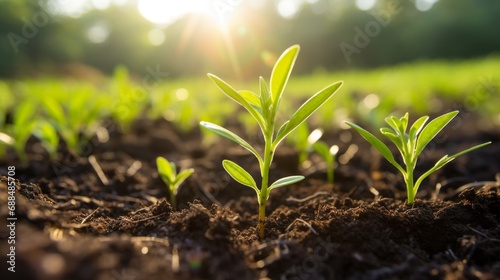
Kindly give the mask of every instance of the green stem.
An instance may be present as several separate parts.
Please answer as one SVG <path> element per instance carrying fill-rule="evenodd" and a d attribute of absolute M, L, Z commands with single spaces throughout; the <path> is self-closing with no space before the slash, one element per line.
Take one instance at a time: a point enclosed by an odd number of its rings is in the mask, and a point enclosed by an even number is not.
<path fill-rule="evenodd" d="M 175 191 L 171 191 L 170 194 L 170 203 L 173 209 L 177 209 L 176 204 L 176 196 Z"/>
<path fill-rule="evenodd" d="M 269 182 L 269 172 L 274 153 L 274 150 L 272 145 L 273 139 L 274 126 L 271 124 L 265 136 L 264 162 L 261 170 L 262 176 L 262 181 L 260 193 L 259 204 L 259 218 L 258 225 L 260 238 L 264 239 L 265 233 L 265 224 L 266 212 L 265 214 L 266 203 L 269 196 L 269 192 L 268 188 Z"/>
<path fill-rule="evenodd" d="M 333 160 L 331 159 L 327 161 L 327 181 L 331 184 L 333 184 L 334 180 L 333 165 Z"/>
<path fill-rule="evenodd" d="M 414 188 L 413 173 L 413 169 L 412 164 L 407 164 L 406 167 L 406 172 L 405 176 L 404 176 L 407 189 L 407 196 L 408 200 L 407 203 L 409 205 L 413 205 L 414 203 L 415 195 Z"/>

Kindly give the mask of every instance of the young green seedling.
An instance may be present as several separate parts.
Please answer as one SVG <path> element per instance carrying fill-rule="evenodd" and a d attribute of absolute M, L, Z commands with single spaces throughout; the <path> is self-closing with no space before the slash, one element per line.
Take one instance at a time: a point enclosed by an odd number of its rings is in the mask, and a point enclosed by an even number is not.
<path fill-rule="evenodd" d="M 97 99 L 92 97 L 89 92 L 84 91 L 74 92 L 71 100 L 64 106 L 54 98 L 46 97 L 42 99 L 42 104 L 48 116 L 53 127 L 57 130 L 69 149 L 74 152 L 80 152 L 79 149 L 81 144 L 86 143 L 96 132 L 100 125 L 99 122 L 100 113 L 102 109 L 101 99 Z"/>
<path fill-rule="evenodd" d="M 33 133 L 40 141 L 42 145 L 47 151 L 51 160 L 55 160 L 57 156 L 57 150 L 59 143 L 59 136 L 55 128 L 47 121 L 42 120 L 35 123 L 35 128 Z"/>
<path fill-rule="evenodd" d="M 260 238 L 264 238 L 265 228 L 265 207 L 271 190 L 298 182 L 305 178 L 301 176 L 291 176 L 282 178 L 269 185 L 269 172 L 275 151 L 283 139 L 293 131 L 332 96 L 341 87 L 342 82 L 333 83 L 311 97 L 295 112 L 289 120 L 282 124 L 280 128 L 276 131 L 276 116 L 283 92 L 299 51 L 299 45 L 294 45 L 286 50 L 277 61 L 272 71 L 269 89 L 261 76 L 260 79 L 260 95 L 247 91 L 237 91 L 230 86 L 221 79 L 211 74 L 208 75 L 225 94 L 245 108 L 251 114 L 258 124 L 264 137 L 264 151 L 262 155 L 253 147 L 236 134 L 220 126 L 209 122 L 200 122 L 201 126 L 238 144 L 252 153 L 258 159 L 262 182 L 259 190 L 253 177 L 239 165 L 229 160 L 223 160 L 223 166 L 230 176 L 238 182 L 253 189 L 257 195 L 259 207 L 259 218 L 258 225 Z"/>
<path fill-rule="evenodd" d="M 180 186 L 194 171 L 194 169 L 190 169 L 184 170 L 177 174 L 176 163 L 170 162 L 166 159 L 162 157 L 157 157 L 156 161 L 159 174 L 161 178 L 168 187 L 169 188 L 170 200 L 172 207 L 176 208 L 176 197 L 178 190 Z"/>
<path fill-rule="evenodd" d="M 25 102 L 19 105 L 14 115 L 12 124 L 5 127 L 7 133 L 0 133 L 0 141 L 4 143 L 1 145 L 11 146 L 13 147 L 21 163 L 25 165 L 29 162 L 25 151 L 25 147 L 26 143 L 31 135 L 34 126 L 33 117 L 35 113 L 35 106 L 31 103 Z"/>
<path fill-rule="evenodd" d="M 336 154 L 338 153 L 339 147 L 336 145 L 329 147 L 325 142 L 321 141 L 317 141 L 313 146 L 313 147 L 318 154 L 324 159 L 327 164 L 327 181 L 331 184 L 335 183 L 334 182 L 334 165 Z"/>
<path fill-rule="evenodd" d="M 291 136 L 287 138 L 288 142 L 293 145 L 295 149 L 298 153 L 299 166 L 305 168 L 308 161 L 309 156 L 313 149 L 313 145 L 320 139 L 324 132 L 320 129 L 316 129 L 311 132 L 306 122 L 304 122 L 298 127 Z"/>
<path fill-rule="evenodd" d="M 385 118 L 385 121 L 389 124 L 390 128 L 385 127 L 380 129 L 381 133 L 390 139 L 395 145 L 401 154 L 405 168 L 402 167 L 395 159 L 388 147 L 380 140 L 366 130 L 351 122 L 345 122 L 355 130 L 374 147 L 393 165 L 403 174 L 404 179 L 407 189 L 407 203 L 411 206 L 414 202 L 415 196 L 422 181 L 427 177 L 457 157 L 492 143 L 488 142 L 477 145 L 451 156 L 445 155 L 431 168 L 420 176 L 415 182 L 414 179 L 414 171 L 418 157 L 427 145 L 458 113 L 458 111 L 452 111 L 436 118 L 426 125 L 425 124 L 430 117 L 424 116 L 415 121 L 407 133 L 408 121 L 409 117 L 407 112 L 401 119 L 393 116 Z"/>

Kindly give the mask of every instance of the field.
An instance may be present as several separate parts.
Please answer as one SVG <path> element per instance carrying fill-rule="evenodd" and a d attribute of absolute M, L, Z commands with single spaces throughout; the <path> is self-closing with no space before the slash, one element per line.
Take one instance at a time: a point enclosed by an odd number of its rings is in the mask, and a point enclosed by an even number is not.
<path fill-rule="evenodd" d="M 278 122 L 282 123 L 309 97 L 330 83 L 343 80 L 344 86 L 276 151 L 270 175 L 272 181 L 285 176 L 300 174 L 306 179 L 271 193 L 267 206 L 266 237 L 262 239 L 256 229 L 258 219 L 257 200 L 253 191 L 240 185 L 227 174 L 222 165 L 223 158 L 237 162 L 255 178 L 259 178 L 259 163 L 246 149 L 199 127 L 200 120 L 226 126 L 260 150 L 264 144 L 257 126 L 248 114 L 226 96 L 206 77 L 162 81 L 130 76 L 125 68 L 117 68 L 113 77 L 92 81 L 52 78 L 0 82 L 0 199 L 2 206 L 9 203 L 9 187 L 15 186 L 15 211 L 11 214 L 6 206 L 0 209 L 1 218 L 15 217 L 15 258 L 18 279 L 396 279 L 494 279 L 500 277 L 500 172 L 500 56 L 466 61 L 427 61 L 371 70 L 329 73 L 320 71 L 308 76 L 291 76 L 283 97 Z M 488 141 L 493 143 L 458 158 L 424 180 L 413 206 L 405 204 L 406 191 L 402 175 L 343 121 L 354 121 L 376 135 L 388 115 L 400 117 L 410 111 L 410 123 L 423 115 L 434 117 L 458 109 L 460 114 L 428 145 L 416 167 L 416 174 L 422 174 L 442 157 Z M 169 191 L 158 175 L 155 159 L 164 156 L 183 170 L 193 167 L 194 173 L 182 185 L 177 196 L 177 208 L 169 203 Z M 327 181 L 327 164 L 308 144 L 309 133 L 318 128 L 324 131 L 321 140 L 329 146 L 337 145 L 333 185 Z M 231 81 L 231 77 L 219 76 L 238 89 L 259 90 L 258 76 L 252 81 Z M 0 237 L 5 240 L 12 235 L 12 229 L 2 227 Z M 0 257 L 3 267 L 12 258 L 3 253 Z M 2 253 L 11 250 L 7 243 L 2 243 Z"/>

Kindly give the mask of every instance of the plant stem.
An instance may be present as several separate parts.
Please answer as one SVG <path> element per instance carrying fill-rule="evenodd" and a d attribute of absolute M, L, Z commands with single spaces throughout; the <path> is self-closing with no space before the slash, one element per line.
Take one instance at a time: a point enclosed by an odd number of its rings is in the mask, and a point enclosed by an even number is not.
<path fill-rule="evenodd" d="M 258 226 L 260 238 L 264 239 L 265 233 L 265 224 L 266 212 L 265 214 L 266 203 L 269 196 L 268 183 L 269 185 L 269 171 L 271 164 L 273 158 L 274 152 L 272 145 L 272 138 L 273 136 L 272 133 L 265 136 L 264 162 L 262 168 L 262 180 L 260 196 L 259 201 L 259 217 Z M 273 129 L 269 130 L 273 132 Z"/>
<path fill-rule="evenodd" d="M 334 180 L 333 165 L 333 159 L 328 159 L 327 162 L 327 179 L 328 183 L 333 184 Z"/>
<path fill-rule="evenodd" d="M 414 204 L 415 194 L 414 190 L 413 171 L 413 164 L 407 164 L 406 167 L 406 172 L 405 176 L 404 176 L 407 189 L 407 196 L 408 200 L 407 203 L 408 205 L 412 205 Z"/>
<path fill-rule="evenodd" d="M 170 203 L 173 209 L 174 209 L 178 208 L 176 206 L 176 195 L 174 191 L 171 191 L 170 194 Z"/>

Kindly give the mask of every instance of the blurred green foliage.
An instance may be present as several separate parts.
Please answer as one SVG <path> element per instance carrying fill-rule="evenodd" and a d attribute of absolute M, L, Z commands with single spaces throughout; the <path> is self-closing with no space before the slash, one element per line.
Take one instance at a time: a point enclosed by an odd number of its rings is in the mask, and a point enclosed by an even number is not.
<path fill-rule="evenodd" d="M 275 1 L 265 1 L 264 6 L 257 8 L 242 0 L 235 9 L 235 18 L 223 33 L 216 22 L 198 16 L 186 17 L 166 27 L 160 27 L 166 36 L 165 42 L 158 46 L 153 46 L 148 40 L 148 33 L 155 27 L 138 13 L 134 0 L 124 5 L 112 5 L 105 10 L 92 9 L 77 18 L 52 12 L 53 0 L 28 0 L 10 1 L 0 0 L 0 76 L 35 75 L 50 73 L 65 74 L 64 70 L 60 71 L 59 65 L 76 62 L 94 67 L 110 75 L 118 64 L 123 64 L 133 73 L 146 73 L 146 67 L 158 66 L 173 77 L 205 74 L 216 69 L 218 73 L 226 73 L 234 78 L 253 77 L 266 72 L 280 50 L 292 44 L 301 44 L 303 57 L 297 61 L 297 73 L 308 73 L 316 69 L 336 70 L 358 67 L 371 67 L 394 64 L 410 60 L 444 58 L 468 58 L 481 56 L 500 51 L 500 38 L 496 27 L 500 25 L 500 1 L 482 0 L 439 0 L 430 10 L 423 12 L 416 9 L 414 1 L 392 0 L 378 0 L 375 7 L 367 11 L 360 11 L 351 0 L 320 0 L 303 5 L 301 11 L 292 19 L 283 19 L 276 10 Z M 88 36 L 91 28 L 104 28 L 109 34 L 103 42 L 93 44 Z M 342 46 L 350 45 L 348 55 Z"/>
<path fill-rule="evenodd" d="M 239 121 L 246 127 L 257 129 L 250 118 L 244 118 L 233 102 L 228 102 L 210 82 L 208 78 L 184 78 L 161 82 L 147 87 L 128 75 L 126 68 L 118 67 L 112 78 L 98 84 L 82 81 L 49 78 L 0 81 L 0 93 L 6 102 L 0 102 L 0 158 L 8 144 L 10 136 L 17 140 L 17 153 L 23 158 L 23 146 L 30 133 L 37 133 L 26 128 L 32 126 L 26 120 L 19 124 L 21 119 L 50 123 L 67 146 L 72 149 L 93 137 L 104 121 L 113 120 L 123 132 L 127 132 L 133 120 L 142 116 L 152 119 L 163 118 L 172 122 L 180 131 L 188 131 L 196 127 L 199 120 L 235 125 Z M 491 56 L 487 58 L 454 62 L 439 61 L 404 64 L 372 70 L 353 70 L 329 73 L 322 71 L 306 76 L 292 77 L 286 92 L 287 97 L 280 105 L 283 110 L 276 118 L 280 121 L 289 118 L 294 107 L 308 98 L 311 91 L 321 90 L 318 85 L 342 79 L 344 83 L 343 94 L 325 104 L 308 122 L 309 127 L 323 127 L 327 133 L 340 128 L 344 120 L 355 120 L 365 124 L 380 126 L 387 115 L 400 115 L 406 111 L 414 112 L 420 115 L 433 114 L 451 110 L 460 110 L 465 117 L 472 114 L 484 117 L 482 125 L 500 126 L 500 117 L 497 106 L 500 102 L 500 57 Z M 248 89 L 255 92 L 259 90 L 254 83 L 234 82 L 235 87 Z M 16 117 L 22 111 L 29 111 L 29 118 Z M 246 133 L 251 136 L 256 132 L 250 129 Z M 309 129 L 305 129 L 303 138 L 307 137 Z M 19 110 L 27 106 L 32 110 Z M 45 142 L 49 145 L 57 139 L 51 137 L 54 141 Z"/>

